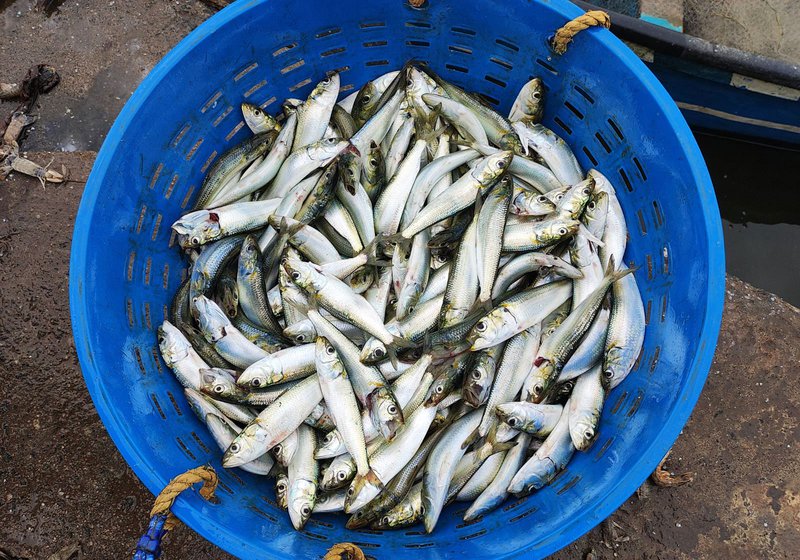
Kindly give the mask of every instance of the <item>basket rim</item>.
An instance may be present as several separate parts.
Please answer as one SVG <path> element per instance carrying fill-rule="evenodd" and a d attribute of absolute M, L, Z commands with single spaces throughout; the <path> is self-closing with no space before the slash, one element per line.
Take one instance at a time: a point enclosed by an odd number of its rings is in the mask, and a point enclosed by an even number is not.
<path fill-rule="evenodd" d="M 533 552 L 546 556 L 582 536 L 620 507 L 647 478 L 673 444 L 684 427 L 699 397 L 712 362 L 721 324 L 724 301 L 725 265 L 721 220 L 713 186 L 701 152 L 682 114 L 659 81 L 636 55 L 619 39 L 606 29 L 596 29 L 589 32 L 598 34 L 598 40 L 632 69 L 649 89 L 655 102 L 669 121 L 684 151 L 700 196 L 702 212 L 706 229 L 709 277 L 706 289 L 706 306 L 701 333 L 702 345 L 691 361 L 689 381 L 682 385 L 674 407 L 661 430 L 639 457 L 625 477 L 609 488 L 607 493 L 591 510 L 591 514 L 574 518 L 545 540 L 497 557 L 510 558 Z M 181 60 L 206 38 L 243 13 L 258 5 L 270 10 L 269 0 L 239 0 L 207 19 L 170 50 L 137 87 L 115 120 L 97 156 L 83 193 L 74 226 L 70 260 L 69 291 L 71 322 L 76 349 L 84 379 L 93 402 L 105 401 L 101 372 L 93 359 L 89 334 L 88 308 L 90 303 L 85 296 L 83 280 L 87 271 L 87 247 L 90 240 L 91 219 L 113 156 L 130 123 L 150 94 Z M 209 541 L 236 556 L 249 557 L 255 550 L 243 542 L 234 531 L 204 523 L 203 502 L 197 495 L 190 494 L 174 503 L 173 511 L 182 521 Z M 155 495 L 165 486 L 171 475 L 165 475 L 141 461 L 114 411 L 107 407 L 95 407 L 103 424 L 122 456 L 143 484 Z M 567 21 L 585 12 L 566 0 L 535 0 L 561 13 Z"/>

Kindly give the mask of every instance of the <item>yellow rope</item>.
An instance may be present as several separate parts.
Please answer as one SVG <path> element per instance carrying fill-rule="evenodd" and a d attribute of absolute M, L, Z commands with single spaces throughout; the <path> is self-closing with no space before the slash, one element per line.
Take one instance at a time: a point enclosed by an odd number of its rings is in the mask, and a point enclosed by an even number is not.
<path fill-rule="evenodd" d="M 568 45 L 579 32 L 593 26 L 601 26 L 605 28 L 609 28 L 611 23 L 609 15 L 602 11 L 597 10 L 590 11 L 572 20 L 556 31 L 555 35 L 552 40 L 552 46 L 555 52 L 560 55 L 565 53 Z"/>
<path fill-rule="evenodd" d="M 413 7 L 418 8 L 422 6 L 425 2 L 427 0 L 409 0 L 410 5 Z"/>
<path fill-rule="evenodd" d="M 337 544 L 330 548 L 322 560 L 366 560 L 363 551 L 353 543 L 346 542 Z"/>
<path fill-rule="evenodd" d="M 162 514 L 169 511 L 175 500 L 182 492 L 199 482 L 204 482 L 199 494 L 207 500 L 212 498 L 218 482 L 217 474 L 211 466 L 202 466 L 190 470 L 172 479 L 156 498 L 150 513 L 151 517 L 158 514 Z M 163 528 L 168 531 L 173 528 L 179 520 L 170 512 Z"/>

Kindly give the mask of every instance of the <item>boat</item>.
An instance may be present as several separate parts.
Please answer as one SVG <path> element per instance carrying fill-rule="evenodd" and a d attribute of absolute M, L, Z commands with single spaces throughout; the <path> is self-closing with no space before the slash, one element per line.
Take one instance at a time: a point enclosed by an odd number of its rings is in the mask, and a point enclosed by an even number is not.
<path fill-rule="evenodd" d="M 793 147 L 800 147 L 800 25 L 800 2 L 778 2 L 784 12 L 777 11 L 768 4 L 735 0 L 709 0 L 705 4 L 692 0 L 595 0 L 590 3 L 572 0 L 584 10 L 602 9 L 611 17 L 611 31 L 626 43 L 659 79 L 681 110 L 690 126 L 697 130 Z M 775 36 L 792 43 L 787 52 L 774 57 L 775 48 L 765 48 Z M 764 24 L 756 10 L 767 11 L 770 25 Z M 705 11 L 702 17 L 697 17 L 698 5 Z M 731 18 L 731 11 L 736 11 L 742 18 Z M 691 29 L 697 36 L 686 33 L 683 29 Z M 744 25 L 750 24 L 745 30 L 734 31 Z"/>

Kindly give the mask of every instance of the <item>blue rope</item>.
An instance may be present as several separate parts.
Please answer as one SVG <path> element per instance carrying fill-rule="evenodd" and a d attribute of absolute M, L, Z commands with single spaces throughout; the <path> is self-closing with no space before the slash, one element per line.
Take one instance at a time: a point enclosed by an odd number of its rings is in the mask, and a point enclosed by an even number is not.
<path fill-rule="evenodd" d="M 169 513 L 159 514 L 152 516 L 149 522 L 147 530 L 137 543 L 134 555 L 132 560 L 159 560 L 161 553 L 161 541 L 167 530 L 163 527 L 168 517 Z"/>

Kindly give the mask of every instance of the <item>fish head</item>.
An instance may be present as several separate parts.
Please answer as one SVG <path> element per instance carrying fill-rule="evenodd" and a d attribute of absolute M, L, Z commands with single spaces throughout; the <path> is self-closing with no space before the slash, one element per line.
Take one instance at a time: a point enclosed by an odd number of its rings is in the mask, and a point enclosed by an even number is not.
<path fill-rule="evenodd" d="M 297 448 L 298 440 L 297 431 L 293 431 L 282 441 L 276 444 L 271 450 L 276 460 L 282 465 L 287 467 L 291 461 Z"/>
<path fill-rule="evenodd" d="M 486 367 L 479 362 L 476 366 L 469 374 L 463 386 L 463 398 L 466 403 L 474 407 L 478 407 L 485 402 L 490 391 L 490 385 L 487 383 L 488 379 L 488 372 Z"/>
<path fill-rule="evenodd" d="M 246 368 L 242 373 L 237 380 L 237 384 L 243 387 L 251 389 L 261 389 L 280 382 L 284 379 L 283 369 L 281 363 L 272 356 L 266 356 Z"/>
<path fill-rule="evenodd" d="M 287 98 L 282 104 L 282 110 L 287 119 L 294 114 L 296 115 L 298 109 L 304 105 L 304 103 L 302 100 L 295 98 Z"/>
<path fill-rule="evenodd" d="M 365 363 L 373 363 L 381 361 L 387 357 L 388 353 L 384 344 L 378 338 L 369 338 L 364 345 L 360 357 L 361 361 Z"/>
<path fill-rule="evenodd" d="M 441 368 L 432 383 L 426 396 L 425 406 L 437 406 L 447 397 L 451 394 L 458 382 L 460 375 L 455 375 L 451 370 L 457 367 L 454 361 L 453 363 Z"/>
<path fill-rule="evenodd" d="M 238 271 L 240 276 L 250 276 L 256 271 L 261 258 L 261 252 L 257 241 L 254 236 L 248 235 L 244 239 L 239 257 L 238 266 Z"/>
<path fill-rule="evenodd" d="M 398 298 L 397 307 L 398 313 L 396 318 L 401 319 L 414 312 L 414 311 L 423 291 L 423 287 L 417 283 L 406 287 L 402 290 Z"/>
<path fill-rule="evenodd" d="M 596 421 L 592 423 L 592 419 L 588 417 L 580 417 L 576 422 L 570 422 L 570 433 L 572 441 L 577 449 L 583 451 L 589 448 L 595 437 L 596 433 Z"/>
<path fill-rule="evenodd" d="M 235 401 L 240 400 L 243 396 L 243 391 L 236 383 L 234 371 L 220 368 L 204 368 L 200 370 L 201 385 L 199 390 L 205 394 L 219 400 Z"/>
<path fill-rule="evenodd" d="M 230 468 L 242 465 L 256 459 L 264 453 L 264 447 L 256 444 L 259 439 L 259 431 L 262 429 L 257 419 L 243 429 L 235 439 L 231 443 L 223 455 L 222 463 L 224 468 Z"/>
<path fill-rule="evenodd" d="M 292 482 L 288 490 L 288 510 L 291 521 L 295 529 L 299 530 L 304 526 L 311 514 L 315 503 L 316 491 L 317 486 L 314 482 L 304 479 L 297 479 Z"/>
<path fill-rule="evenodd" d="M 567 219 L 557 218 L 548 221 L 541 229 L 535 232 L 536 241 L 542 244 L 554 244 L 563 239 L 576 235 L 580 226 L 580 222 L 573 219 Z"/>
<path fill-rule="evenodd" d="M 339 176 L 342 180 L 347 191 L 352 194 L 356 194 L 356 186 L 360 179 L 360 174 L 361 158 L 357 151 L 347 150 L 339 156 L 338 164 Z"/>
<path fill-rule="evenodd" d="M 512 213 L 520 215 L 537 216 L 544 216 L 554 212 L 556 208 L 556 204 L 543 194 L 534 191 L 522 190 L 513 198 L 509 208 Z"/>
<path fill-rule="evenodd" d="M 323 459 L 331 457 L 331 453 L 339 452 L 343 446 L 343 440 L 338 430 L 334 429 L 326 434 L 322 440 L 317 452 L 317 458 Z"/>
<path fill-rule="evenodd" d="M 272 130 L 279 130 L 280 126 L 274 118 L 258 106 L 252 103 L 245 102 L 241 104 L 242 113 L 246 124 L 254 134 L 258 134 Z"/>
<path fill-rule="evenodd" d="M 323 102 L 327 99 L 338 95 L 340 84 L 340 77 L 338 72 L 333 72 L 318 83 L 309 95 L 309 100 L 313 99 L 314 101 Z"/>
<path fill-rule="evenodd" d="M 320 484 L 320 488 L 325 491 L 335 490 L 341 488 L 349 482 L 355 473 L 355 463 L 351 461 L 340 461 L 334 460 L 324 472 Z"/>
<path fill-rule="evenodd" d="M 372 267 L 367 266 L 359 269 L 354 272 L 345 279 L 345 282 L 357 293 L 362 293 L 372 285 L 374 278 Z"/>
<path fill-rule="evenodd" d="M 547 395 L 551 388 L 555 379 L 555 365 L 550 361 L 538 356 L 534 362 L 534 367 L 527 382 L 530 394 L 522 396 L 527 400 L 534 403 L 541 403 Z"/>
<path fill-rule="evenodd" d="M 316 330 L 312 322 L 308 320 L 304 320 L 287 326 L 283 331 L 284 335 L 299 345 L 310 343 L 316 338 Z"/>
<path fill-rule="evenodd" d="M 168 321 L 164 321 L 158 328 L 158 332 L 157 336 L 160 350 L 163 358 L 167 365 L 171 367 L 188 356 L 192 348 L 191 344 L 179 329 L 173 325 Z"/>
<path fill-rule="evenodd" d="M 510 150 L 503 150 L 484 158 L 483 164 L 476 167 L 474 175 L 484 189 L 494 184 L 507 170 L 515 153 Z"/>
<path fill-rule="evenodd" d="M 179 235 L 183 243 L 182 247 L 197 247 L 219 238 L 222 232 L 218 213 L 212 210 L 207 210 L 203 209 L 185 215 L 178 220 L 172 225 L 172 229 Z"/>
<path fill-rule="evenodd" d="M 366 175 L 374 183 L 378 178 L 383 176 L 385 172 L 385 162 L 380 145 L 374 141 L 371 142 L 367 152 L 367 156 L 364 160 L 363 163 Z"/>
<path fill-rule="evenodd" d="M 507 339 L 506 335 L 512 332 L 511 324 L 506 324 L 506 311 L 502 303 L 500 305 L 485 316 L 478 320 L 467 335 L 467 341 L 471 346 L 472 351 L 482 350 L 493 346 L 501 341 Z"/>
<path fill-rule="evenodd" d="M 202 295 L 194 297 L 191 303 L 191 310 L 193 315 L 197 321 L 204 336 L 209 342 L 214 343 L 218 341 L 226 336 L 226 328 L 230 326 L 230 321 L 227 316 L 218 305 L 208 298 Z"/>
<path fill-rule="evenodd" d="M 368 395 L 366 399 L 366 406 L 375 427 L 377 427 L 387 441 L 391 441 L 394 437 L 397 430 L 403 425 L 404 421 L 402 410 L 393 393 L 388 387 L 380 387 Z"/>
<path fill-rule="evenodd" d="M 591 177 L 574 185 L 568 190 L 558 204 L 558 211 L 571 217 L 575 218 L 579 216 L 592 196 L 595 186 L 595 180 Z"/>
<path fill-rule="evenodd" d="M 314 266 L 307 262 L 291 257 L 287 257 L 282 264 L 286 271 L 291 282 L 306 291 L 315 292 L 315 286 L 319 284 L 318 278 L 320 274 Z"/>
<path fill-rule="evenodd" d="M 344 509 L 345 513 L 352 513 L 362 508 L 379 494 L 383 486 L 381 482 L 374 473 L 373 471 L 369 471 L 365 476 L 357 475 L 351 484 L 346 493 Z"/>
<path fill-rule="evenodd" d="M 534 123 L 538 122 L 542 119 L 544 106 L 544 82 L 539 78 L 534 78 L 526 84 L 526 88 L 524 101 L 525 113 L 528 115 L 530 122 Z"/>
<path fill-rule="evenodd" d="M 287 473 L 279 473 L 276 478 L 275 487 L 276 497 L 276 501 L 281 509 L 288 509 L 288 491 L 289 485 Z"/>
<path fill-rule="evenodd" d="M 372 110 L 376 105 L 380 97 L 377 88 L 373 82 L 368 81 L 358 92 L 354 101 L 352 115 L 357 125 L 363 124 L 372 112 Z"/>
<path fill-rule="evenodd" d="M 317 336 L 315 343 L 315 356 L 316 362 L 322 366 L 327 371 L 341 373 L 343 368 L 339 367 L 340 359 L 336 350 L 324 336 Z"/>
<path fill-rule="evenodd" d="M 612 346 L 606 350 L 603 363 L 602 378 L 603 385 L 606 390 L 613 388 L 619 383 L 619 380 L 623 379 L 628 373 L 623 365 L 624 359 L 624 354 L 621 348 L 617 346 Z"/>
<path fill-rule="evenodd" d="M 217 292 L 216 302 L 229 318 L 235 317 L 238 312 L 238 305 L 239 301 L 236 280 L 230 277 L 222 277 L 219 281 Z"/>
<path fill-rule="evenodd" d="M 525 149 L 518 134 L 512 130 L 513 131 L 508 132 L 499 138 L 498 145 L 501 149 L 508 150 L 517 155 L 525 155 Z"/>
<path fill-rule="evenodd" d="M 526 423 L 526 416 L 522 408 L 519 403 L 510 402 L 512 403 L 503 403 L 496 406 L 495 411 L 496 414 L 500 420 L 512 428 L 517 429 L 521 429 Z"/>
<path fill-rule="evenodd" d="M 587 203 L 585 209 L 582 219 L 586 226 L 592 234 L 598 237 L 602 237 L 609 206 L 609 196 L 607 192 L 599 190 L 596 187 L 590 199 Z"/>

